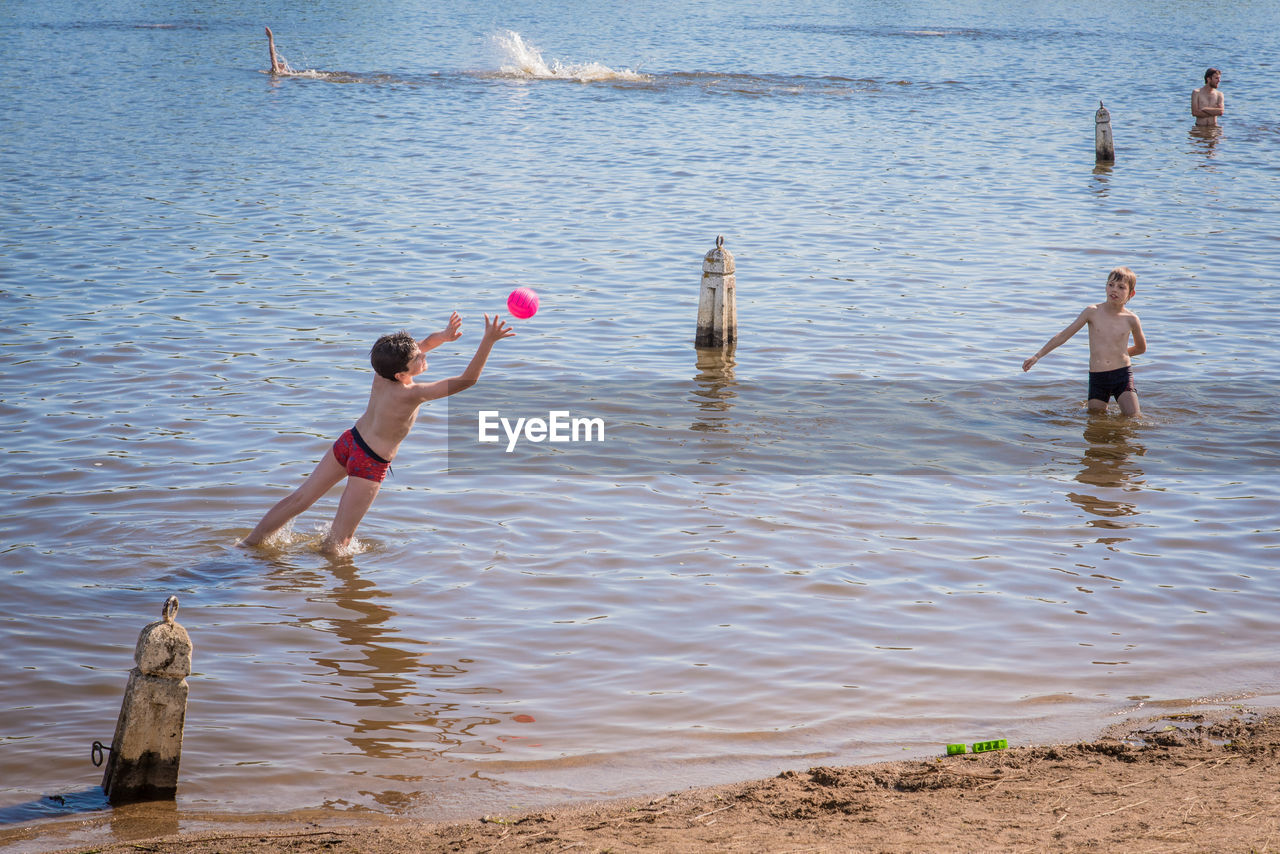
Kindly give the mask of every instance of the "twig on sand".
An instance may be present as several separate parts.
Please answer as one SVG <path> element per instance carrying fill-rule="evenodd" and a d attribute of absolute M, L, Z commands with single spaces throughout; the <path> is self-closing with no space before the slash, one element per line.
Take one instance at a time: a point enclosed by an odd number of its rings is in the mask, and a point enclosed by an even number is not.
<path fill-rule="evenodd" d="M 1180 770 L 1164 776 L 1169 777 L 1178 776 L 1203 765 L 1210 761 L 1206 759 L 1186 767 Z M 1149 779 L 1130 783 L 1117 787 L 1117 790 L 1122 789 L 1150 784 L 1160 778 L 1154 777 Z M 1238 757 L 1234 756 L 1229 756 L 1224 758 L 1217 760 L 1212 767 L 1215 768 Z"/>
<path fill-rule="evenodd" d="M 484 850 L 481 854 L 489 854 L 489 852 L 495 851 L 498 843 L 499 843 L 507 837 L 511 831 L 510 827 L 507 827 L 495 842 L 495 844 Z"/>
<path fill-rule="evenodd" d="M 696 821 L 711 815 L 733 808 L 733 804 L 707 812 L 706 812 L 694 817 L 689 820 Z"/>
<path fill-rule="evenodd" d="M 1144 800 L 1125 805 L 1121 807 L 1092 816 L 1071 822 L 1068 826 L 1085 822 L 1117 813 L 1127 809 L 1148 803 L 1150 799 L 1144 799 Z"/>
<path fill-rule="evenodd" d="M 989 781 L 980 784 L 975 787 L 976 789 L 995 788 L 1004 783 L 1013 782 L 1026 779 L 1028 775 L 1024 773 L 1019 775 L 997 778 L 985 778 L 974 775 L 965 775 L 972 776 L 979 779 L 986 779 Z"/>

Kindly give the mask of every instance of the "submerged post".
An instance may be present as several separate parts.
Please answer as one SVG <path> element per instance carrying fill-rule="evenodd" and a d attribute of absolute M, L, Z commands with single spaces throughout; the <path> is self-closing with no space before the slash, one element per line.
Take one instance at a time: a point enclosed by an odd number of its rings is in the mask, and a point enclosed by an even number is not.
<path fill-rule="evenodd" d="M 715 248 L 707 253 L 703 261 L 700 297 L 695 344 L 697 348 L 727 347 L 735 344 L 737 336 L 736 301 L 736 281 L 733 255 L 724 246 L 724 236 L 717 236 Z"/>
<path fill-rule="evenodd" d="M 1114 162 L 1115 155 L 1110 116 L 1109 112 L 1100 100 L 1100 105 L 1095 114 L 1095 138 L 1096 162 Z"/>
<path fill-rule="evenodd" d="M 192 645 L 186 630 L 175 622 L 178 605 L 177 596 L 169 596 L 162 610 L 162 620 L 147 625 L 141 630 L 135 649 L 136 666 L 130 673 L 102 783 L 105 794 L 113 805 L 146 800 L 173 799 L 176 792 L 188 690 L 185 677 L 190 674 Z"/>

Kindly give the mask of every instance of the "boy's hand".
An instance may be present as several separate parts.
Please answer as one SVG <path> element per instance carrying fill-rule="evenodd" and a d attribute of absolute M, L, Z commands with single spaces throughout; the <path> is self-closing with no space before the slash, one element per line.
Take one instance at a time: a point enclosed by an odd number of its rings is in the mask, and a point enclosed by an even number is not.
<path fill-rule="evenodd" d="M 499 340 L 506 338 L 515 336 L 515 331 L 503 321 L 499 315 L 495 314 L 492 319 L 485 313 L 485 325 L 484 340 L 492 344 Z"/>
<path fill-rule="evenodd" d="M 441 333 L 444 342 L 451 342 L 457 340 L 461 335 L 460 327 L 462 322 L 460 315 L 454 310 L 445 328 Z"/>
<path fill-rule="evenodd" d="M 460 327 L 462 320 L 459 314 L 455 311 L 451 316 L 444 330 L 431 333 L 419 342 L 419 347 L 425 351 L 433 350 L 445 343 L 457 340 L 461 335 Z"/>
<path fill-rule="evenodd" d="M 1024 361 L 1022 368 L 1024 372 L 1029 371 L 1038 361 L 1038 356 L 1032 356 Z"/>

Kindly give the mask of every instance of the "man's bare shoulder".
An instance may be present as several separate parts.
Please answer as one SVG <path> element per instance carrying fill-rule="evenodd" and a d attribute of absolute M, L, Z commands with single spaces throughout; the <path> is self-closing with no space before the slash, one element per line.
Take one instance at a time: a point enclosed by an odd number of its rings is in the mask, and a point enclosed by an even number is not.
<path fill-rule="evenodd" d="M 1197 103 L 1207 106 L 1215 106 L 1224 101 L 1224 94 L 1221 90 L 1211 87 L 1206 85 L 1197 89 L 1193 90 L 1193 97 Z"/>

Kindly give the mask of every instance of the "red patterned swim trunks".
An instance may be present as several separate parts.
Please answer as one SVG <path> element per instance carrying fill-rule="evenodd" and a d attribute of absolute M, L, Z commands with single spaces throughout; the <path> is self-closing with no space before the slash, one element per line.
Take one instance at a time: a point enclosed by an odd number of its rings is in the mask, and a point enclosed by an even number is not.
<path fill-rule="evenodd" d="M 354 427 L 342 434 L 332 447 L 333 454 L 349 475 L 381 483 L 390 471 L 390 462 L 372 451 Z"/>

